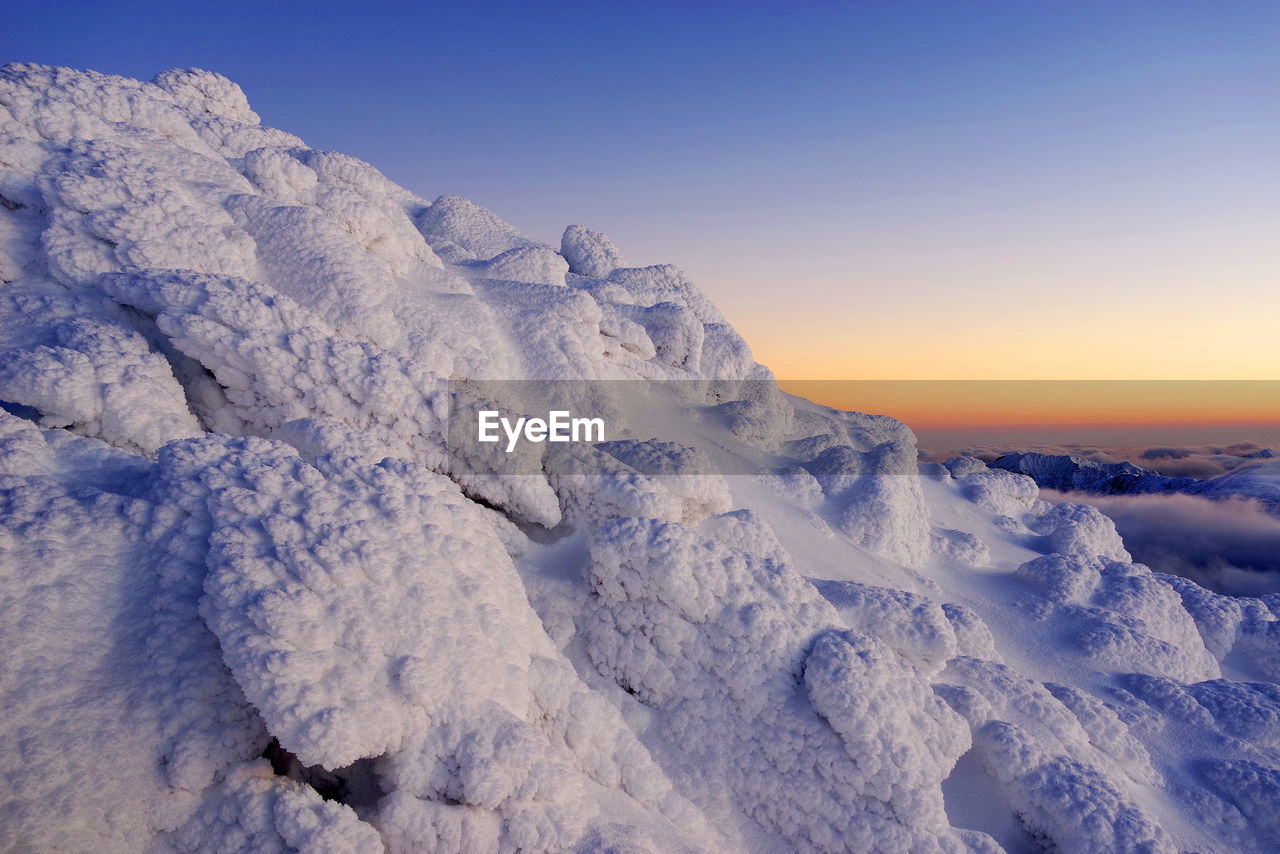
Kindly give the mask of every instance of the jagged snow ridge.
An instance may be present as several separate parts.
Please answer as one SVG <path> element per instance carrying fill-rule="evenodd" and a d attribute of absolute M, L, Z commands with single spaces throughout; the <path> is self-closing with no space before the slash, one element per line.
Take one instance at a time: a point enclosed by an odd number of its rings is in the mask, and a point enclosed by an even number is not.
<path fill-rule="evenodd" d="M 1189 477 L 1169 477 L 1127 462 L 1103 463 L 1072 455 L 1053 455 L 1025 452 L 1008 454 L 993 461 L 992 466 L 1000 469 L 1030 475 L 1041 487 L 1106 495 L 1123 494 L 1180 494 L 1200 496 L 1213 500 L 1247 498 L 1256 501 L 1269 512 L 1280 515 L 1280 486 L 1277 482 L 1280 464 L 1272 460 L 1274 454 L 1268 448 L 1243 456 L 1254 461 L 1240 466 L 1226 473 L 1202 480 Z"/>
<path fill-rule="evenodd" d="M 0 71 L 0 623 L 4 850 L 241 851 L 988 851 L 1038 845 L 1069 851 L 1273 850 L 1279 843 L 1280 600 L 1227 598 L 1133 563 L 1109 521 L 1090 507 L 1040 502 L 1032 480 L 964 458 L 918 469 L 912 433 L 893 419 L 833 411 L 782 395 L 714 306 L 673 266 L 629 268 L 607 236 L 572 224 L 556 251 L 457 195 L 424 201 L 365 164 L 261 126 L 237 85 L 211 72 L 170 70 L 149 83 L 66 69 L 11 64 Z M 715 442 L 775 475 L 723 477 L 700 450 L 636 430 L 596 446 L 540 453 L 531 475 L 499 476 L 444 451 L 451 378 L 718 380 L 668 393 L 655 386 L 644 407 L 670 424 L 718 424 Z"/>

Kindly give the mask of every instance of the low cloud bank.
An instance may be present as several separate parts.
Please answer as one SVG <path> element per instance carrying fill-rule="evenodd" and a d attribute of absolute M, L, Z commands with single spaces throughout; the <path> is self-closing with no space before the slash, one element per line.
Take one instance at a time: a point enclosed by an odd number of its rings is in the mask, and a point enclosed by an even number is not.
<path fill-rule="evenodd" d="M 1042 496 L 1048 500 L 1092 504 L 1111 518 L 1133 557 L 1156 571 L 1184 576 L 1211 590 L 1225 594 L 1253 596 L 1280 592 L 1280 519 L 1266 513 L 1260 502 L 1242 497 L 1216 501 L 1185 495 L 1100 496 L 1042 490 Z"/>

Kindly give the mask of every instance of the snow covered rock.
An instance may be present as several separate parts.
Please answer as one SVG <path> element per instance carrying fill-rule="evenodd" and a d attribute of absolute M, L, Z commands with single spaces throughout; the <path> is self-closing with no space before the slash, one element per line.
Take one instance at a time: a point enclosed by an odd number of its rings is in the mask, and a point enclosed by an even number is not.
<path fill-rule="evenodd" d="M 620 254 L 610 239 L 605 235 L 580 225 L 568 225 L 562 236 L 560 254 L 568 261 L 570 273 L 593 278 L 605 279 L 616 269 L 625 266 Z"/>
<path fill-rule="evenodd" d="M 232 769 L 221 784 L 210 792 L 196 814 L 153 848 L 159 854 L 200 854 L 231 850 L 284 854 L 306 851 L 321 851 L 336 854 L 378 854 L 385 850 L 377 830 L 360 820 L 350 807 L 322 799 L 313 788 L 275 775 L 267 762 L 259 760 Z"/>
<path fill-rule="evenodd" d="M 662 715 L 667 744 L 650 746 L 682 769 L 686 795 L 719 811 L 730 803 L 756 820 L 790 848 L 814 851 L 939 849 L 949 834 L 936 786 L 968 743 L 958 719 L 932 696 L 926 681 L 881 643 L 860 634 L 823 629 L 838 624 L 838 616 L 792 568 L 765 525 L 743 512 L 710 518 L 696 528 L 639 519 L 620 519 L 603 527 L 592 551 L 591 584 L 597 604 L 584 630 L 593 662 L 601 671 Z M 794 695 L 799 678 L 806 684 L 809 705 L 796 705 Z M 815 822 L 809 804 L 830 805 Z"/>
<path fill-rule="evenodd" d="M 552 285 L 565 285 L 565 275 L 569 270 L 564 258 L 547 248 L 532 246 L 518 246 L 487 260 L 468 263 L 466 268 L 475 274 L 483 277 Z"/>
<path fill-rule="evenodd" d="M 198 435 L 202 430 L 164 356 L 152 350 L 145 338 L 131 327 L 130 319 L 116 304 L 91 291 L 14 284 L 0 291 L 0 398 L 39 411 L 42 426 L 68 428 L 124 448 L 152 455 L 167 441 Z"/>
<path fill-rule="evenodd" d="M 1112 521 L 1091 505 L 1068 503 L 1055 505 L 1048 513 L 1030 517 L 1028 525 L 1033 531 L 1046 537 L 1046 550 L 1059 554 L 1101 556 L 1127 563 L 1130 559 Z"/>
<path fill-rule="evenodd" d="M 941 606 L 915 594 L 849 582 L 818 581 L 815 585 L 823 596 L 832 603 L 850 628 L 877 638 L 919 669 L 931 675 L 942 669 L 946 662 L 957 654 L 958 645 L 954 630 Z"/>
<path fill-rule="evenodd" d="M 360 758 L 379 756 L 402 743 L 407 734 L 446 714 L 445 700 L 433 686 L 452 685 L 448 703 L 523 708 L 520 673 L 528 668 L 527 639 L 541 634 L 523 597 L 507 599 L 520 588 L 502 544 L 477 520 L 482 512 L 447 478 L 410 465 L 341 466 L 327 476 L 281 446 L 251 440 L 219 448 L 176 446 L 163 461 L 189 479 L 210 484 L 209 507 L 214 527 L 202 614 L 219 639 L 228 665 L 277 738 L 305 764 L 341 768 Z"/>
<path fill-rule="evenodd" d="M 5 586 L 0 601 L 0 639 L 6 651 L 0 677 L 6 719 L 0 730 L 0 751 L 8 784 L 0 817 L 0 837 L 20 850 L 145 850 L 158 835 L 183 825 L 224 770 L 261 752 L 268 736 L 223 663 L 218 644 L 198 617 L 206 530 L 178 506 L 151 462 L 57 430 L 37 430 L 0 412 L 0 561 Z"/>
<path fill-rule="evenodd" d="M 968 471 L 968 467 L 957 469 L 965 473 L 957 476 L 968 497 L 977 505 L 990 512 L 1017 519 L 1032 509 L 1039 493 L 1034 481 L 1027 477 L 991 470 Z"/>
<path fill-rule="evenodd" d="M 536 248 L 541 245 L 502 220 L 498 216 L 466 199 L 450 195 L 442 195 L 421 213 L 417 223 L 420 231 L 446 260 L 453 263 L 469 259 L 488 260 L 510 250 L 529 247 Z"/>
<path fill-rule="evenodd" d="M 695 524 L 708 516 L 731 509 L 732 501 L 727 484 L 706 458 L 693 449 L 667 442 L 621 440 L 596 444 L 595 448 L 565 451 L 549 457 L 546 463 L 550 481 L 571 521 L 584 521 L 594 525 L 603 524 L 613 518 L 632 516 Z"/>
<path fill-rule="evenodd" d="M 966 718 L 973 729 L 973 748 L 1029 831 L 1057 849 L 1076 851 L 1177 851 L 1170 837 L 1135 799 L 1130 774 L 1145 782 L 1154 776 L 1146 753 L 1137 742 L 1119 731 L 1098 725 L 1099 707 L 1068 693 L 1067 699 L 1082 710 L 1079 717 L 1044 686 L 1014 675 L 1006 666 L 961 657 L 949 664 L 939 693 Z M 1117 719 L 1104 717 L 1114 727 Z"/>
<path fill-rule="evenodd" d="M 1182 679 L 1216 678 L 1220 671 L 1175 590 L 1140 564 L 1129 564 L 1102 557 L 1083 558 L 1069 554 L 1055 553 L 1022 564 L 1015 573 L 1038 588 L 1043 598 L 1040 614 L 1073 638 L 1071 648 L 1101 662 L 1134 671 L 1169 675 Z"/>

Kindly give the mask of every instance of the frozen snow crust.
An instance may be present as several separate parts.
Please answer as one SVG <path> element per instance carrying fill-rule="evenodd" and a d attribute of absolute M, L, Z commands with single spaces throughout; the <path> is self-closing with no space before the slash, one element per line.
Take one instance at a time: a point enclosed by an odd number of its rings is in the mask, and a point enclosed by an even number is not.
<path fill-rule="evenodd" d="M 548 247 L 457 195 L 427 201 L 397 187 L 368 165 L 261 126 L 236 84 L 203 70 L 172 70 L 146 82 L 57 68 L 13 64 L 0 71 L 0 465 L 0 846 L 7 851 L 825 851 L 1273 851 L 1280 839 L 1280 600 L 1227 598 L 1132 562 L 1109 520 L 1088 506 L 1044 504 L 1030 479 L 963 458 L 918 470 L 912 432 L 892 419 L 836 411 L 783 395 L 709 301 L 673 266 L 630 268 L 607 236 L 575 224 Z M 461 381 L 679 379 L 642 400 L 606 400 L 623 433 L 595 446 L 534 450 L 532 474 L 502 476 L 447 451 L 447 417 Z M 516 383 L 499 405 L 529 411 Z"/>

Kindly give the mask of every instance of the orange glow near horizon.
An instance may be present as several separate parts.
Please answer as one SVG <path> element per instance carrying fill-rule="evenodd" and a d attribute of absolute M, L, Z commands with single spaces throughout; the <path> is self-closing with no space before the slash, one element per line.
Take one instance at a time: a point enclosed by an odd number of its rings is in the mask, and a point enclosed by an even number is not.
<path fill-rule="evenodd" d="M 743 272 L 741 279 L 711 275 L 708 291 L 717 299 L 729 320 L 750 345 L 755 358 L 781 378 L 813 380 L 1158 380 L 1163 381 L 1280 380 L 1280 340 L 1273 328 L 1280 311 L 1280 294 L 1265 264 L 1258 270 L 1213 280 L 1207 274 L 1194 281 L 1097 275 L 1090 292 L 1061 283 L 990 281 L 987 288 L 948 287 L 914 276 L 883 282 L 855 276 L 845 285 L 804 275 L 788 290 L 772 286 Z M 1244 401 L 1245 417 L 1255 418 L 1256 402 Z M 1097 271 L 1078 271 L 1082 281 Z M 1192 412 L 1193 420 L 1203 420 L 1205 412 Z"/>
<path fill-rule="evenodd" d="M 1280 380 L 1280 339 L 1271 328 L 1277 315 L 1267 304 L 1231 321 L 1189 308 L 1180 324 L 1148 316 L 1138 320 L 1110 317 L 1045 318 L 1007 310 L 1001 317 L 973 318 L 958 322 L 944 318 L 886 314 L 865 329 L 857 327 L 874 309 L 850 322 L 852 311 L 830 304 L 824 317 L 793 317 L 781 309 L 761 316 L 753 312 L 729 318 L 752 347 L 753 354 L 779 377 L 825 380 L 1095 380 Z"/>
<path fill-rule="evenodd" d="M 888 381 L 779 380 L 782 390 L 833 408 L 888 415 L 920 429 L 992 427 L 1188 425 L 1233 424 L 1280 424 L 1280 381 L 950 381 L 944 380 Z"/>

